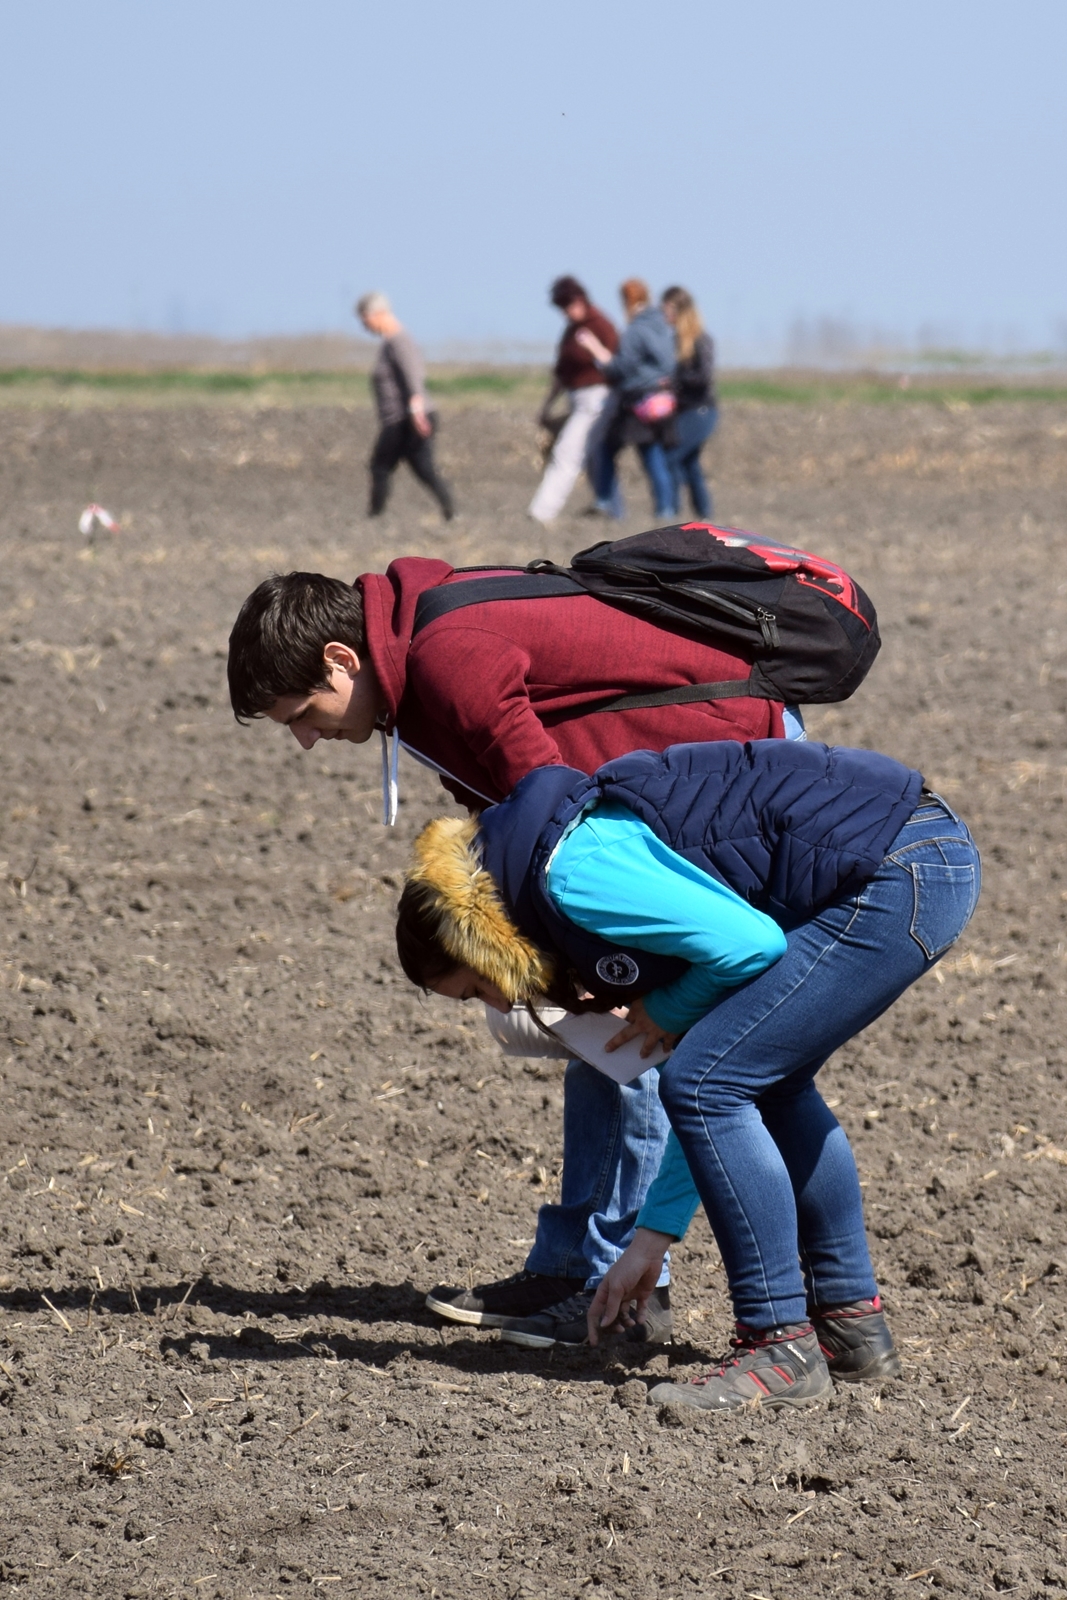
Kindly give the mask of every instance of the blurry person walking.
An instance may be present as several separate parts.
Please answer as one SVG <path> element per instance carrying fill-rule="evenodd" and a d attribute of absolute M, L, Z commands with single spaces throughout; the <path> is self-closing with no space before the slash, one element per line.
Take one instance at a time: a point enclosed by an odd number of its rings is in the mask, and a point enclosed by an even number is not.
<path fill-rule="evenodd" d="M 589 329 L 611 355 L 618 349 L 618 335 L 611 321 L 591 303 L 583 285 L 573 276 L 561 276 L 551 285 L 550 302 L 563 312 L 567 323 L 559 344 L 550 390 L 539 415 L 543 426 L 552 427 L 551 408 L 561 393 L 568 395 L 569 413 L 555 442 L 541 482 L 528 510 L 531 517 L 544 524 L 550 523 L 560 514 L 585 464 L 590 436 L 611 393 L 594 359 L 577 337 L 580 329 Z"/>
<path fill-rule="evenodd" d="M 662 311 L 674 330 L 677 358 L 674 375 L 674 389 L 677 399 L 677 410 L 674 420 L 675 443 L 667 450 L 667 461 L 674 480 L 677 504 L 680 512 L 683 489 L 688 488 L 693 511 L 698 517 L 710 519 L 713 514 L 712 498 L 700 462 L 702 447 L 716 427 L 717 415 L 713 342 L 706 332 L 694 299 L 683 287 L 671 286 L 661 297 Z"/>
<path fill-rule="evenodd" d="M 652 306 L 647 284 L 633 277 L 621 284 L 620 292 L 628 322 L 614 356 L 589 328 L 578 331 L 576 338 L 595 359 L 599 369 L 617 395 L 617 406 L 597 446 L 593 468 L 596 511 L 621 518 L 624 509 L 616 478 L 615 458 L 626 444 L 636 445 L 649 481 L 657 520 L 672 520 L 676 514 L 674 481 L 667 463 L 666 448 L 674 443 L 673 426 L 674 398 L 672 386 L 675 362 L 674 333 L 661 308 Z"/>
<path fill-rule="evenodd" d="M 425 365 L 419 349 L 394 314 L 386 295 L 375 291 L 361 297 L 354 310 L 366 330 L 382 340 L 371 377 L 379 418 L 379 431 L 370 461 L 371 489 L 369 515 L 381 515 L 388 498 L 391 478 L 401 461 L 406 461 L 417 478 L 432 491 L 446 520 L 453 518 L 454 510 L 450 489 L 438 474 L 433 459 L 432 442 L 436 427 L 436 415 L 425 389 Z"/>

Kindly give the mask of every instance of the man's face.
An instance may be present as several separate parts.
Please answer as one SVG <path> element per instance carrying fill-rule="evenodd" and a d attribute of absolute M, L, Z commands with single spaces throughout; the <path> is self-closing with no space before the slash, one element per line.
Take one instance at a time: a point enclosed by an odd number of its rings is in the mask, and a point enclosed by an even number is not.
<path fill-rule="evenodd" d="M 324 654 L 328 686 L 305 695 L 289 695 L 277 700 L 266 714 L 271 720 L 288 727 L 303 749 L 308 750 L 320 739 L 339 739 L 357 743 L 365 743 L 372 735 L 381 706 L 377 683 L 371 668 L 343 644 L 327 644 Z"/>
<path fill-rule="evenodd" d="M 571 323 L 578 324 L 585 320 L 588 313 L 588 304 L 583 298 L 575 298 L 564 309 L 564 314 Z"/>

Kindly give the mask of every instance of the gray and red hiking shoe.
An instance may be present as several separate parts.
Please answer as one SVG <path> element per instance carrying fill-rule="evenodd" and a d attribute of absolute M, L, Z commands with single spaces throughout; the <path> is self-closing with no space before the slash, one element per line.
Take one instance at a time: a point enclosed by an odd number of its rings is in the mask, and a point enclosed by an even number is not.
<path fill-rule="evenodd" d="M 715 1411 L 734 1410 L 753 1403 L 771 1409 L 812 1404 L 828 1396 L 832 1388 L 829 1371 L 811 1323 L 791 1324 L 759 1330 L 738 1323 L 731 1347 L 735 1353 L 710 1373 L 684 1384 L 659 1384 L 650 1391 L 649 1403 L 690 1406 Z"/>
<path fill-rule="evenodd" d="M 479 1327 L 500 1327 L 510 1319 L 535 1316 L 584 1288 L 584 1280 L 543 1275 L 524 1270 L 505 1279 L 465 1289 L 441 1284 L 430 1291 L 425 1302 L 428 1309 L 451 1321 Z"/>
<path fill-rule="evenodd" d="M 847 1382 L 877 1381 L 898 1376 L 901 1372 L 901 1363 L 878 1296 L 871 1299 L 840 1306 L 814 1309 L 811 1313 L 812 1323 L 832 1378 Z"/>

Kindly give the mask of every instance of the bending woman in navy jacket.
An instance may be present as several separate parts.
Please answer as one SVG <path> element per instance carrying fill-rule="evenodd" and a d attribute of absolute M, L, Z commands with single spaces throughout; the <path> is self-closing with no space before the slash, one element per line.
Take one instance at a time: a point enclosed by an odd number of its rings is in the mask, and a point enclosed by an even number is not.
<path fill-rule="evenodd" d="M 401 901 L 397 946 L 408 977 L 454 999 L 480 998 L 502 1010 L 546 996 L 574 1010 L 630 1007 L 617 1043 L 636 1036 L 674 1048 L 660 1072 L 660 1093 L 674 1132 L 663 1167 L 641 1213 L 634 1241 L 604 1279 L 589 1311 L 590 1337 L 641 1318 L 668 1248 L 703 1202 L 722 1255 L 738 1325 L 732 1355 L 706 1376 L 686 1385 L 660 1384 L 649 1398 L 723 1410 L 756 1399 L 773 1406 L 806 1404 L 826 1393 L 831 1380 L 891 1376 L 900 1368 L 872 1275 L 855 1163 L 845 1134 L 815 1087 L 816 1073 L 833 1052 L 877 1017 L 955 941 L 972 914 L 980 886 L 980 862 L 968 830 L 941 799 L 924 791 L 921 774 L 875 753 L 777 741 L 681 746 L 623 757 L 588 778 L 564 767 L 538 768 L 478 820 L 438 819 L 423 832 Z"/>

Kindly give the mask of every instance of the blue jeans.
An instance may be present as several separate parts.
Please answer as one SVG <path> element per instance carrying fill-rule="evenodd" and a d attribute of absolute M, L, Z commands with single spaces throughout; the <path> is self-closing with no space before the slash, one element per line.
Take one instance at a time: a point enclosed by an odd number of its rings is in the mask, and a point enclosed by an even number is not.
<path fill-rule="evenodd" d="M 701 449 L 717 425 L 717 409 L 713 406 L 701 406 L 678 412 L 675 418 L 676 445 L 667 453 L 667 463 L 674 480 L 674 498 L 680 512 L 683 488 L 688 488 L 694 514 L 701 518 L 710 519 L 713 514 L 712 498 L 700 462 Z"/>
<path fill-rule="evenodd" d="M 858 893 L 836 902 L 787 933 L 788 949 L 777 965 L 727 996 L 684 1037 L 660 1071 L 660 1094 L 686 1156 L 722 1255 L 737 1320 L 755 1328 L 805 1321 L 809 1307 L 843 1305 L 877 1293 L 865 1237 L 861 1192 L 848 1138 L 815 1087 L 815 1075 L 831 1054 L 874 1020 L 956 940 L 974 910 L 981 882 L 978 852 L 965 826 L 940 799 L 924 799 L 894 842 L 875 877 Z"/>
<path fill-rule="evenodd" d="M 599 1282 L 632 1239 L 637 1214 L 659 1167 L 670 1124 L 658 1094 L 658 1074 L 651 1069 L 631 1085 L 621 1086 L 581 1060 L 572 1060 L 567 1066 L 564 1083 L 564 1162 L 560 1203 L 540 1207 L 535 1244 L 525 1264 L 528 1270 L 547 1275 L 587 1279 L 590 1288 Z M 660 1282 L 668 1282 L 666 1263 Z"/>
<path fill-rule="evenodd" d="M 612 447 L 611 440 L 619 410 L 619 395 L 612 391 L 591 434 L 587 448 L 586 468 L 594 495 L 595 504 L 600 511 L 621 520 L 625 513 L 625 506 L 616 471 L 617 447 Z"/>
<path fill-rule="evenodd" d="M 605 513 L 620 519 L 625 515 L 625 506 L 617 474 L 616 459 L 624 444 L 623 433 L 618 423 L 618 402 L 607 426 L 597 439 L 590 456 L 590 470 L 596 505 Z M 656 518 L 662 518 L 677 514 L 677 495 L 674 476 L 669 465 L 667 452 L 658 440 L 653 439 L 650 443 L 637 446 L 652 493 Z"/>
<path fill-rule="evenodd" d="M 675 480 L 668 462 L 668 453 L 657 439 L 647 444 L 638 445 L 638 449 L 653 496 L 655 517 L 659 519 L 676 516 L 678 510 Z"/>
<path fill-rule="evenodd" d="M 526 1269 L 551 1276 L 579 1277 L 586 1273 L 589 1284 L 596 1285 L 632 1239 L 636 1218 L 659 1167 L 670 1124 L 660 1102 L 656 1072 L 647 1072 L 636 1084 L 620 1089 L 613 1081 L 578 1059 L 568 1065 L 564 1081 L 562 1201 L 540 1207 L 534 1248 L 526 1261 Z M 800 709 L 793 707 L 785 710 L 786 738 L 807 739 Z M 666 1266 L 660 1282 L 669 1281 Z"/>

